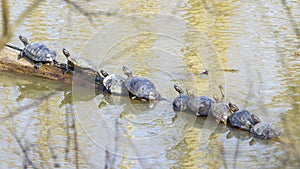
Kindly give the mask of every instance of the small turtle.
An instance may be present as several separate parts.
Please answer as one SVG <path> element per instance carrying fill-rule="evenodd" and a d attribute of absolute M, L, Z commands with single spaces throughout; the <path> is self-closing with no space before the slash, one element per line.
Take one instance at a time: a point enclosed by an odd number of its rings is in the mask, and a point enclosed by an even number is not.
<path fill-rule="evenodd" d="M 195 96 L 192 92 L 191 90 L 187 90 L 187 93 L 190 98 L 188 102 L 188 106 L 192 111 L 196 113 L 197 116 L 207 116 L 210 112 L 211 105 L 212 106 L 215 102 L 215 100 L 209 97 L 205 96 Z"/>
<path fill-rule="evenodd" d="M 70 55 L 69 51 L 65 48 L 63 48 L 62 51 L 65 56 L 66 56 L 67 60 L 67 64 L 66 68 L 67 68 L 66 72 L 70 71 L 68 70 L 74 71 L 75 69 L 75 68 L 85 73 L 97 74 L 100 75 L 100 74 L 97 70 L 96 72 L 96 67 L 87 59 L 83 57 L 75 56 L 70 57 Z"/>
<path fill-rule="evenodd" d="M 219 87 L 221 94 L 221 99 L 215 98 L 216 102 L 216 103 L 211 106 L 211 111 L 212 115 L 216 118 L 218 122 L 220 121 L 226 124 L 227 124 L 228 117 L 233 113 L 237 111 L 238 111 L 238 107 L 235 104 L 231 103 L 227 104 L 227 103 L 223 101 L 225 97 L 224 90 L 223 91 L 223 86 L 220 85 Z"/>
<path fill-rule="evenodd" d="M 101 75 L 104 77 L 103 82 L 103 84 L 108 92 L 112 94 L 121 95 L 128 95 L 129 93 L 124 83 L 125 81 L 126 80 L 122 77 L 118 75 L 113 74 L 109 74 L 105 71 L 104 70 L 100 70 Z"/>
<path fill-rule="evenodd" d="M 143 100 L 152 100 L 150 101 L 156 100 L 160 100 L 161 98 L 160 94 L 156 91 L 155 85 L 149 80 L 143 77 L 135 76 L 134 77 L 132 73 L 127 67 L 123 66 L 122 71 L 123 69 L 124 74 L 128 76 L 128 77 L 124 83 L 129 92 L 133 95 L 132 99 L 139 98 Z"/>
<path fill-rule="evenodd" d="M 57 63 L 56 58 L 56 53 L 54 50 L 50 50 L 47 46 L 41 43 L 37 42 L 29 42 L 29 40 L 25 37 L 21 35 L 20 34 L 19 38 L 24 45 L 25 46 L 24 49 L 21 49 L 17 47 L 9 45 L 5 45 L 13 49 L 20 51 L 20 53 L 18 56 L 18 60 L 24 57 L 25 57 L 33 61 L 34 63 L 34 68 L 39 69 L 42 65 L 44 63 L 50 63 L 50 65 L 53 65 L 53 63 Z"/>
<path fill-rule="evenodd" d="M 220 102 L 216 103 L 211 106 L 211 110 L 210 110 L 212 114 L 217 120 L 218 121 L 220 121 L 226 124 L 227 124 L 227 119 L 228 121 L 229 116 L 238 110 L 238 108 L 235 104 L 231 103 L 227 104 L 224 102 Z"/>
<path fill-rule="evenodd" d="M 259 123 L 253 126 L 250 131 L 253 136 L 257 138 L 264 139 L 273 139 L 277 137 L 281 134 L 272 124 L 268 123 L 262 123 L 264 122 L 260 123 Z"/>
<path fill-rule="evenodd" d="M 177 111 L 183 111 L 187 110 L 188 106 L 188 102 L 190 98 L 183 90 L 181 87 L 175 84 L 174 87 L 174 88 L 179 94 L 180 95 L 176 97 L 173 102 L 173 109 Z"/>
<path fill-rule="evenodd" d="M 248 131 L 256 124 L 261 122 L 259 118 L 260 117 L 258 117 L 246 110 L 240 110 L 230 115 L 228 119 L 229 119 L 229 123 L 234 127 L 240 128 L 244 130 L 248 130 Z"/>

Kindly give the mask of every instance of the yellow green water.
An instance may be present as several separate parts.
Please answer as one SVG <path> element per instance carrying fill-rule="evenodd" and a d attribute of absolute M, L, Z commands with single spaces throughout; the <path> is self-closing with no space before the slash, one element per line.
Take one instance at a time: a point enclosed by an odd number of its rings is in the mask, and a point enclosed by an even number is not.
<path fill-rule="evenodd" d="M 221 83 L 224 87 L 227 99 L 259 116 L 264 121 L 275 124 L 283 133 L 281 137 L 282 142 L 256 140 L 246 132 L 229 128 L 222 124 L 218 125 L 206 118 L 195 118 L 194 114 L 185 113 L 175 114 L 168 102 L 160 102 L 154 105 L 142 104 L 127 98 L 100 94 L 95 96 L 93 91 L 42 79 L 7 73 L 1 73 L 0 89 L 1 93 L 0 106 L 0 168 L 22 168 L 32 162 L 32 166 L 39 168 L 51 168 L 55 167 L 68 168 L 104 168 L 106 164 L 110 168 L 296 168 L 300 168 L 300 89 L 300 62 L 299 55 L 300 3 L 295 0 L 287 2 L 283 1 L 196 1 L 192 0 L 184 1 L 133 1 L 129 0 L 119 1 L 109 1 L 81 0 L 76 2 L 83 10 L 96 13 L 103 12 L 99 15 L 85 16 L 72 6 L 61 0 L 45 1 L 28 16 L 17 30 L 10 44 L 22 47 L 18 39 L 19 33 L 34 41 L 41 41 L 57 51 L 59 61 L 66 62 L 60 50 L 65 46 L 74 55 L 83 55 L 93 61 L 98 67 L 112 73 L 122 74 L 121 67 L 125 65 L 131 68 L 135 74 L 147 77 L 153 81 L 163 96 L 171 100 L 178 96 L 172 86 L 177 83 L 186 88 L 190 88 L 197 94 L 210 96 L 219 95 L 217 88 Z M 13 22 L 32 1 L 20 1 L 10 0 L 10 18 Z M 205 68 L 210 72 L 208 76 L 199 75 Z M 222 71 L 233 69 L 239 71 Z"/>

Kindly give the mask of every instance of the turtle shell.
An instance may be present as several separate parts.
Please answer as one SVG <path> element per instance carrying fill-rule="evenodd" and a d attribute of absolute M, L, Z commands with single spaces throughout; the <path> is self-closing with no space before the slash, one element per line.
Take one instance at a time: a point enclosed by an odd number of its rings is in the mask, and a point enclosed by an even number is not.
<path fill-rule="evenodd" d="M 195 97 L 190 99 L 188 102 L 188 107 L 194 112 L 196 112 L 196 115 L 199 116 L 207 116 L 209 114 L 211 106 L 215 103 L 214 99 L 210 98 L 206 96 L 195 96 Z"/>
<path fill-rule="evenodd" d="M 179 94 L 180 95 L 176 97 L 173 102 L 173 109 L 176 111 L 183 111 L 187 110 L 188 106 L 188 102 L 190 98 L 185 92 L 184 94 L 184 90 L 181 87 L 176 84 L 174 86 L 175 92 L 176 90 Z"/>
<path fill-rule="evenodd" d="M 227 122 L 228 117 L 232 114 L 232 113 L 229 106 L 224 102 L 218 102 L 220 103 L 216 103 L 212 105 L 211 110 L 212 115 L 219 121 L 220 121 L 226 124 Z"/>
<path fill-rule="evenodd" d="M 122 77 L 118 75 L 112 74 L 111 74 L 107 76 L 103 79 L 103 84 L 108 91 L 113 94 L 120 95 L 128 95 L 129 92 L 128 91 L 124 83 L 125 81 L 126 80 Z"/>
<path fill-rule="evenodd" d="M 75 67 L 77 67 L 81 69 L 87 69 L 96 70 L 96 67 L 95 66 L 91 61 L 84 57 L 76 56 L 70 56 L 72 57 L 68 57 L 68 60 L 71 65 Z"/>
<path fill-rule="evenodd" d="M 276 129 L 272 124 L 268 123 L 259 123 L 255 125 L 254 126 L 250 131 L 253 136 L 257 138 L 264 139 L 272 139 L 278 137 L 280 134 L 281 133 L 277 130 Z"/>
<path fill-rule="evenodd" d="M 188 102 L 190 98 L 187 94 L 181 94 L 175 98 L 173 102 L 173 108 L 177 111 L 183 111 L 187 110 L 188 106 Z"/>
<path fill-rule="evenodd" d="M 131 77 L 129 77 L 125 82 L 124 84 L 131 94 L 139 98 L 143 98 L 151 100 L 156 100 L 160 99 L 161 96 L 160 95 L 156 90 L 156 89 L 153 83 L 149 80 L 143 77 L 135 76 Z M 155 98 L 152 98 L 153 97 Z"/>
<path fill-rule="evenodd" d="M 255 116 L 252 115 L 249 111 L 245 110 L 240 110 L 234 113 L 229 116 L 229 123 L 234 127 L 240 128 L 244 130 L 248 130 L 248 131 L 256 124 L 258 119 L 254 118 Z"/>
<path fill-rule="evenodd" d="M 26 57 L 27 57 L 32 60 L 36 62 L 54 62 L 52 61 L 56 60 L 56 52 L 52 50 L 51 51 L 48 47 L 41 43 L 37 42 L 32 42 L 34 43 L 30 43 L 27 45 L 26 46 L 23 51 Z"/>

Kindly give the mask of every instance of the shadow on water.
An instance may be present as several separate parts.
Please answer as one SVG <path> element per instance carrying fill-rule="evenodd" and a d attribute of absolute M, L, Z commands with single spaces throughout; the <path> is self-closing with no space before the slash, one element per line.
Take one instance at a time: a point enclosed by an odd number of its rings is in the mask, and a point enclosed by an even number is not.
<path fill-rule="evenodd" d="M 173 127 L 184 123 L 175 124 L 179 121 L 185 121 L 185 115 L 180 113 L 178 115 L 174 113 L 170 101 L 163 101 L 155 103 L 144 103 L 138 100 L 132 100 L 125 96 L 116 96 L 103 93 L 98 95 L 91 94 L 89 89 L 76 90 L 75 97 L 73 94 L 72 87 L 49 80 L 4 72 L 0 74 L 3 80 L 1 84 L 3 93 L 1 101 L 6 103 L 0 105 L 13 105 L 13 107 L 1 107 L 1 114 L 2 128 L 10 132 L 1 132 L 1 137 L 9 138 L 3 141 L 3 145 L 9 144 L 10 140 L 16 140 L 17 145 L 14 144 L 9 147 L 15 151 L 6 151 L 12 157 L 18 155 L 13 152 L 17 152 L 21 151 L 24 156 L 24 163 L 14 162 L 14 166 L 18 166 L 38 168 L 42 166 L 66 167 L 69 166 L 78 167 L 79 163 L 89 164 L 88 159 L 81 150 L 82 143 L 86 137 L 78 138 L 78 133 L 82 132 L 83 123 L 93 123 L 93 120 L 84 121 L 80 116 L 94 113 L 101 112 L 103 117 L 99 120 L 96 116 L 91 118 L 96 119 L 96 124 L 103 119 L 113 128 L 116 124 L 119 130 L 128 137 L 150 137 L 159 135 L 161 131 L 166 130 L 166 126 Z M 94 101 L 99 105 L 95 111 L 82 111 L 75 107 L 79 104 L 91 105 L 89 103 Z M 114 147 L 118 146 L 120 147 L 118 151 L 122 151 L 122 144 L 129 142 L 121 138 L 120 138 L 117 145 L 109 144 Z M 111 158 L 115 158 L 113 154 L 118 153 L 108 148 Z M 6 162 L 11 161 L 11 158 L 2 158 Z M 138 156 L 142 152 L 135 151 L 133 153 Z M 131 147 L 140 146 L 136 143 L 132 143 Z M 110 135 L 114 137 L 112 141 L 116 141 L 115 137 L 117 133 Z M 135 128 L 128 128 L 128 123 Z M 95 130 L 91 135 L 98 135 Z M 114 111 L 119 108 L 122 111 Z M 104 126 L 98 126 L 100 130 Z M 105 140 L 103 136 L 99 138 Z M 9 94 L 12 90 L 13 95 Z M 102 153 L 103 157 L 107 156 Z M 99 165 L 104 166 L 104 164 Z"/>
<path fill-rule="evenodd" d="M 15 105 L 25 105 L 34 100 L 40 100 L 41 96 L 48 97 L 31 107 L 13 115 L 8 118 L 4 116 L 0 117 L 2 122 L 9 132 L 4 132 L 0 135 L 14 140 L 19 144 L 8 147 L 17 151 L 21 150 L 24 155 L 24 163 L 13 163 L 17 166 L 30 166 L 34 168 L 39 168 L 39 166 L 54 166 L 59 167 L 76 166 L 81 167 L 86 165 L 90 165 L 92 159 L 87 158 L 90 156 L 84 149 L 94 148 L 93 153 L 98 152 L 99 147 L 93 144 L 101 144 L 100 140 L 106 140 L 103 136 L 98 138 L 92 138 L 94 143 L 86 144 L 91 140 L 82 135 L 82 127 L 92 135 L 99 133 L 94 128 L 104 129 L 99 123 L 103 119 L 110 127 L 118 132 L 111 131 L 113 138 L 107 140 L 114 145 L 105 143 L 107 150 L 101 153 L 100 158 L 107 159 L 100 163 L 93 163 L 93 165 L 105 165 L 114 166 L 119 163 L 122 157 L 118 155 L 129 151 L 124 149 L 124 144 L 128 144 L 128 138 L 132 137 L 141 138 L 157 136 L 169 126 L 176 128 L 177 136 L 181 138 L 175 146 L 159 155 L 140 160 L 138 166 L 149 165 L 149 159 L 165 158 L 163 156 L 173 156 L 172 152 L 189 151 L 193 152 L 210 151 L 216 158 L 220 158 L 220 164 L 210 164 L 216 166 L 221 165 L 230 167 L 237 168 L 246 160 L 255 161 L 255 152 L 261 148 L 266 149 L 262 153 L 278 151 L 283 153 L 280 147 L 286 144 L 269 141 L 263 141 L 255 139 L 248 132 L 239 130 L 213 121 L 209 122 L 218 126 L 212 131 L 207 128 L 208 118 L 202 117 L 196 118 L 194 114 L 189 112 L 182 113 L 173 111 L 170 102 L 157 102 L 152 105 L 148 103 L 143 103 L 137 100 L 132 100 L 127 97 L 104 94 L 88 96 L 84 92 L 74 99 L 72 93 L 71 86 L 68 86 L 44 79 L 28 77 L 9 73 L 1 73 L 2 81 L 2 90 L 15 90 L 14 98 L 9 98 L 5 101 L 17 102 Z M 101 114 L 101 120 L 96 116 L 92 116 L 85 121 L 80 114 L 88 115 L 76 108 L 78 102 L 86 104 L 92 101 L 96 101 L 98 110 Z M 186 122 L 191 122 L 191 119 L 195 119 L 194 125 L 186 134 L 179 125 L 188 125 L 185 123 L 178 122 L 183 119 Z M 193 143 L 195 131 L 203 139 L 200 145 Z M 129 152 L 142 157 L 144 150 L 140 151 Z M 134 140 L 130 142 L 131 148 L 140 146 Z M 194 164 L 199 164 L 204 160 L 206 155 L 201 154 L 202 158 Z M 20 135 L 20 129 L 23 125 L 27 126 Z M 82 126 L 84 122 L 89 122 L 92 126 Z M 13 156 L 17 156 L 13 151 L 6 152 Z M 244 153 L 249 154 L 249 157 L 240 157 Z M 10 157 L 2 160 L 11 161 Z M 190 145 L 196 146 L 190 150 Z M 184 154 L 181 154 L 182 158 L 186 158 Z M 51 160 L 45 158 L 45 156 L 49 156 Z M 9 140 L 2 141 L 7 144 Z M 175 138 L 171 135 L 168 139 Z M 121 111 L 114 111 L 119 108 Z M 93 113 L 91 110 L 87 113 Z M 127 139 L 122 138 L 125 135 Z M 164 111 L 160 111 L 163 107 Z M 117 145 L 118 149 L 114 149 Z M 170 144 L 166 142 L 163 144 Z M 277 164 L 280 166 L 284 164 Z"/>

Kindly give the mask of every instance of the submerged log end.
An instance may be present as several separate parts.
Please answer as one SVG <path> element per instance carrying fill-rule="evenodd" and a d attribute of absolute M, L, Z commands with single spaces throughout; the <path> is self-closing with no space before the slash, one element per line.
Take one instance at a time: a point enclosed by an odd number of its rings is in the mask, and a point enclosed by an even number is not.
<path fill-rule="evenodd" d="M 49 79 L 56 80 L 63 82 L 63 83 L 72 84 L 72 75 L 68 74 L 63 74 L 61 68 L 56 67 L 46 64 L 44 64 L 41 68 L 37 69 L 34 68 L 34 63 L 30 62 L 28 59 L 24 58 L 17 60 L 19 52 L 8 48 L 4 48 L 0 53 L 0 70 L 3 71 L 7 71 L 19 73 L 21 74 L 35 76 Z"/>
<path fill-rule="evenodd" d="M 72 84 L 73 77 L 70 73 L 63 74 L 63 69 L 62 69 L 58 67 L 45 64 L 41 67 L 39 69 L 35 69 L 34 67 L 34 63 L 30 62 L 28 59 L 24 58 L 17 60 L 19 52 L 6 47 L 0 51 L 0 71 L 8 71 L 22 74 L 27 75 L 39 77 L 59 81 L 63 83 L 70 84 Z M 84 79 L 75 81 L 80 84 L 77 84 L 85 87 L 95 87 L 95 83 L 89 82 Z"/>

